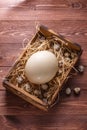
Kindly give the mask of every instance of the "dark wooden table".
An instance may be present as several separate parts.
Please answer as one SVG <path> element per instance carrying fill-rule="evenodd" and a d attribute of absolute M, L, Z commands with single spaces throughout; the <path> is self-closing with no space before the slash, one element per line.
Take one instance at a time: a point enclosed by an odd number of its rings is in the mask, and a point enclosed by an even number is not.
<path fill-rule="evenodd" d="M 0 130 L 87 130 L 87 0 L 5 0 L 0 0 Z M 27 43 L 26 39 L 30 40 L 35 33 L 36 30 L 35 27 L 38 24 L 43 24 L 47 26 L 55 31 L 60 33 L 71 40 L 72 40 L 80 44 L 84 50 L 80 60 L 80 64 L 82 64 L 85 66 L 85 70 L 84 74 L 81 75 L 79 74 L 71 79 L 67 82 L 67 86 L 71 87 L 72 89 L 75 87 L 79 87 L 81 88 L 81 92 L 80 96 L 76 97 L 72 92 L 71 96 L 67 97 L 64 92 L 61 95 L 59 104 L 58 104 L 48 112 L 44 112 L 36 108 L 30 104 L 9 92 L 6 92 L 5 88 L 2 85 L 2 83 L 3 79 L 20 53 L 23 49 L 23 45 L 24 39 Z"/>

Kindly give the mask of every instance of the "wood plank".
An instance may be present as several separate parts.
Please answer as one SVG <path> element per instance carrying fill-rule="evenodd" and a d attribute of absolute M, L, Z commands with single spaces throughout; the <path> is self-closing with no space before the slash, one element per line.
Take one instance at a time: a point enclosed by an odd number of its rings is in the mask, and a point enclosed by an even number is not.
<path fill-rule="evenodd" d="M 0 91 L 0 115 L 4 115 L 2 114 L 7 115 L 32 115 L 32 113 L 35 115 L 42 115 L 43 113 L 43 111 L 36 108 L 20 98 L 13 94 L 7 92 L 7 93 L 4 91 Z M 83 89 L 80 96 L 78 97 L 76 97 L 73 95 L 69 97 L 67 97 L 64 93 L 64 92 L 61 94 L 60 99 L 61 103 L 60 101 L 59 104 L 57 104 L 54 108 L 50 109 L 48 113 L 47 114 L 47 115 L 51 114 L 49 115 L 54 115 L 55 112 L 57 117 L 57 115 L 67 115 L 67 113 L 70 115 L 77 114 L 84 115 L 82 114 L 87 114 L 87 102 L 86 97 L 84 100 L 84 96 L 87 97 L 87 89 L 85 90 Z M 15 114 L 14 112 L 15 110 Z M 44 113 L 46 113 L 45 111 Z M 65 108 L 67 109 L 64 109 Z"/>
<path fill-rule="evenodd" d="M 1 9 L 0 14 L 1 21 L 2 20 L 23 20 L 24 18 L 25 22 L 27 20 L 34 20 L 36 21 L 41 20 L 45 21 L 43 20 L 86 20 L 87 18 L 86 19 L 87 14 L 87 10 L 73 10 L 72 12 L 72 9 L 65 9 L 61 10 L 63 9 L 58 9 L 58 11 L 54 10 L 39 10 L 41 11 L 37 10 L 30 10 L 26 9 L 22 10 L 19 10 L 15 9 L 17 10 L 11 9 L 12 10 L 5 9 Z"/>
<path fill-rule="evenodd" d="M 55 117 L 56 115 L 53 116 L 53 117 L 49 116 L 49 118 L 45 115 L 47 114 L 40 116 L 0 116 L 1 128 L 6 128 L 6 130 L 12 130 L 13 127 L 15 130 L 20 129 L 21 125 L 22 126 L 21 130 L 29 130 L 27 129 L 34 130 L 38 130 L 36 129 L 41 130 L 39 129 L 48 130 L 58 130 L 59 127 L 59 130 L 63 130 L 64 121 L 66 124 L 65 130 L 76 130 L 80 129 L 85 130 L 87 125 L 85 121 L 84 123 L 84 121 L 86 118 L 85 114 L 84 116 L 80 116 L 76 115 L 74 116 L 70 116 L 72 121 L 71 122 L 69 121 L 70 119 L 68 115 L 65 117 L 67 118 L 63 117 L 63 114 L 61 117 L 59 116 L 60 118 Z M 76 116 L 77 116 L 77 120 L 76 121 L 75 117 Z M 79 125 L 79 121 L 80 119 L 81 123 Z M 4 127 L 3 125 L 4 122 Z M 46 120 L 45 118 L 46 116 Z"/>
<path fill-rule="evenodd" d="M 0 21 L 0 43 L 7 43 L 8 40 L 8 43 L 22 43 L 25 38 L 29 39 L 30 40 L 35 33 L 36 31 L 36 24 L 42 24 L 54 30 L 54 31 L 59 33 L 72 40 L 73 41 L 78 42 L 76 43 L 86 42 L 87 36 L 87 29 L 86 31 L 87 25 L 87 21 L 82 21 L 84 20 L 79 21 L 59 20 L 61 21 L 54 20 L 56 21 L 51 20 L 50 22 L 50 20 L 46 21 L 47 20 L 41 21 L 43 20 L 36 22 L 34 20 L 28 21 L 21 20 L 17 21 L 16 20 L 12 21 L 7 21 L 7 20 L 5 21 Z"/>
<path fill-rule="evenodd" d="M 21 44 L 5 44 L 7 45 L 3 44 L 0 44 L 1 51 L 0 52 L 0 66 L 4 66 L 3 65 L 5 66 L 9 65 L 7 66 L 12 66 L 12 65 L 15 61 L 17 57 L 18 57 L 20 53 L 19 53 L 22 49 L 21 45 L 22 46 Z M 9 50 L 9 51 L 8 52 L 8 50 Z M 12 58 L 11 59 L 11 57 L 12 57 Z"/>
<path fill-rule="evenodd" d="M 19 8 L 23 9 L 24 8 L 28 8 L 29 10 L 42 9 L 47 10 L 45 9 L 49 10 L 47 9 L 53 10 L 51 9 L 66 8 L 81 9 L 86 9 L 87 7 L 86 2 L 87 4 L 87 1 L 85 0 L 82 1 L 82 0 L 77 1 L 79 0 L 75 0 L 71 1 L 73 0 L 65 1 L 63 0 L 59 1 L 45 0 L 47 1 L 41 0 L 42 1 L 37 0 L 33 1 L 29 0 L 31 1 L 25 0 L 27 1 L 21 0 L 17 1 L 13 0 L 14 1 L 9 0 L 5 1 L 7 2 L 1 1 L 0 6 L 0 8 L 17 8 L 15 9 Z"/>

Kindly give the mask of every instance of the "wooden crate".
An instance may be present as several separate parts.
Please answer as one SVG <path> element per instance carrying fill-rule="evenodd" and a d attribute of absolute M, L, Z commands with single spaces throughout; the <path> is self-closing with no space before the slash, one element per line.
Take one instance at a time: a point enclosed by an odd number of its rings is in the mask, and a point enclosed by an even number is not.
<path fill-rule="evenodd" d="M 39 26 L 38 29 L 37 33 L 35 35 L 24 50 L 24 51 L 16 61 L 15 63 L 11 69 L 8 74 L 5 78 L 3 82 L 4 87 L 5 87 L 20 97 L 37 107 L 41 109 L 46 111 L 55 104 L 56 101 L 58 97 L 58 95 L 63 85 L 69 77 L 71 69 L 75 69 L 74 66 L 82 53 L 82 49 L 81 48 L 78 44 L 70 42 L 70 41 L 66 39 L 62 36 L 43 26 Z M 44 91 L 42 87 L 42 85 L 38 85 L 38 87 L 36 87 L 37 85 L 32 83 L 28 81 L 27 77 L 25 76 L 24 69 L 26 62 L 31 55 L 36 52 L 42 50 L 48 50 L 54 53 L 56 56 L 58 60 L 58 63 L 59 69 L 56 75 L 53 79 L 46 84 L 48 86 L 47 90 Z M 39 94 L 35 94 L 35 91 L 39 92 Z M 60 61 L 62 61 L 60 66 L 59 60 Z M 67 54 L 68 52 L 68 56 L 67 58 Z M 60 71 L 61 69 L 61 72 L 58 72 Z M 26 87 L 27 84 L 27 89 Z M 65 54 L 66 52 L 66 56 Z M 19 82 L 18 80 L 19 78 Z"/>

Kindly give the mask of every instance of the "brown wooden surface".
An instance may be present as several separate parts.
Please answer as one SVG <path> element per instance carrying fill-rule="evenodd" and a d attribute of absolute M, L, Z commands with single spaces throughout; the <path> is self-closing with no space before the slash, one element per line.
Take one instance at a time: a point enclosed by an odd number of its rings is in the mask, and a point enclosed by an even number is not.
<path fill-rule="evenodd" d="M 0 130 L 87 130 L 87 0 L 5 0 L 0 0 Z M 23 41 L 26 37 L 29 41 L 35 33 L 35 26 L 38 24 L 43 24 L 47 26 L 55 31 L 60 33 L 71 40 L 76 42 L 80 44 L 84 50 L 82 55 L 81 58 L 80 63 L 84 65 L 85 67 L 85 71 L 83 75 L 78 75 L 70 80 L 68 81 L 66 86 L 70 86 L 72 88 L 77 87 L 77 86 L 81 88 L 81 92 L 80 96 L 77 97 L 73 95 L 73 91 L 70 97 L 65 96 L 64 89 L 60 96 L 60 100 L 59 104 L 58 104 L 48 112 L 44 112 L 36 108 L 25 101 L 16 96 L 11 93 L 6 91 L 2 84 L 3 79 L 6 75 L 14 62 L 20 53 L 23 49 Z"/>

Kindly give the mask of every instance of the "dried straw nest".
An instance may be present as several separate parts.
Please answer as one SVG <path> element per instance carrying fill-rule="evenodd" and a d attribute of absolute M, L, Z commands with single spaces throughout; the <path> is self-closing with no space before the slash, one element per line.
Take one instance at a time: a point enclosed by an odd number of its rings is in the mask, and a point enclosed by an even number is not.
<path fill-rule="evenodd" d="M 38 33 L 37 38 L 32 43 L 28 45 L 23 54 L 13 68 L 10 72 L 8 76 L 7 77 L 8 81 L 17 87 L 18 87 L 24 90 L 32 95 L 33 95 L 41 100 L 46 103 L 50 105 L 54 100 L 60 89 L 61 89 L 62 85 L 67 77 L 72 67 L 74 69 L 73 65 L 74 65 L 77 59 L 77 55 L 76 51 L 71 50 L 65 46 L 63 45 L 65 44 L 64 41 L 60 40 L 59 38 L 55 36 L 46 38 Z M 30 82 L 28 80 L 25 75 L 24 70 L 26 62 L 30 56 L 34 53 L 38 51 L 42 51 L 43 50 L 48 50 L 54 53 L 58 60 L 58 67 L 59 67 L 58 71 L 56 75 L 51 81 L 46 84 L 41 84 L 36 87 L 37 85 Z"/>

